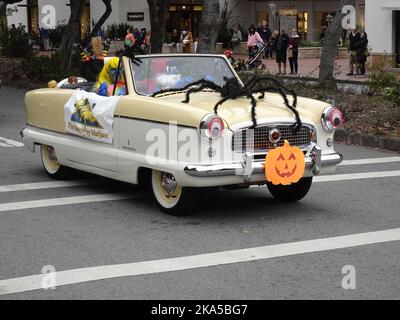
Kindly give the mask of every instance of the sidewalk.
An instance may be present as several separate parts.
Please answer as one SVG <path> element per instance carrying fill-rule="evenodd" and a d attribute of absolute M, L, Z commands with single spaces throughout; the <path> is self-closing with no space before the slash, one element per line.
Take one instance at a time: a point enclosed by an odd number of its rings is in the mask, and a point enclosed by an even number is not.
<path fill-rule="evenodd" d="M 310 58 L 305 59 L 299 59 L 299 72 L 298 76 L 316 78 L 318 78 L 319 72 L 320 59 Z M 367 80 L 367 76 L 347 76 L 350 70 L 349 65 L 349 59 L 336 59 L 336 67 L 334 73 L 335 79 L 342 80 L 347 80 L 363 82 Z M 267 67 L 267 71 L 268 71 L 274 74 L 278 73 L 278 66 L 274 58 L 270 59 L 264 59 L 263 62 Z M 245 60 L 249 57 L 242 55 L 234 55 L 234 59 L 243 59 Z M 291 73 L 290 72 L 289 62 L 287 62 L 287 74 Z"/>

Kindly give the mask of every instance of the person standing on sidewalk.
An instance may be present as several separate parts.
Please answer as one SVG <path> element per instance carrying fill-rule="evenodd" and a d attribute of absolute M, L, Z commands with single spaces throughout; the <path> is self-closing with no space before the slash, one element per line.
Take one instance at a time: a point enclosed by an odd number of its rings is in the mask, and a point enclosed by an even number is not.
<path fill-rule="evenodd" d="M 357 71 L 356 75 L 365 75 L 366 71 L 365 65 L 369 54 L 368 51 L 368 40 L 366 32 L 364 32 L 360 34 L 360 38 L 358 42 L 356 44 L 356 55 Z"/>
<path fill-rule="evenodd" d="M 278 75 L 282 75 L 282 63 L 284 69 L 283 74 L 286 75 L 287 63 L 287 54 L 289 43 L 289 36 L 284 32 L 286 31 L 282 29 L 280 33 L 278 35 L 276 39 L 276 61 L 278 65 L 278 69 L 279 69 Z"/>
<path fill-rule="evenodd" d="M 360 34 L 357 30 L 357 29 L 356 25 L 351 28 L 351 32 L 349 35 L 349 59 L 350 59 L 349 63 L 350 71 L 347 75 L 350 76 L 354 75 L 354 65 L 356 65 L 356 57 L 357 49 L 356 44 L 360 39 Z"/>
<path fill-rule="evenodd" d="M 298 34 L 296 29 L 293 29 L 289 41 L 289 49 L 288 53 L 289 57 L 290 69 L 291 70 L 290 74 L 298 74 L 298 64 L 299 44 L 299 40 L 300 38 Z"/>
<path fill-rule="evenodd" d="M 50 50 L 49 33 L 49 30 L 44 28 L 41 28 L 40 31 L 41 37 L 42 35 L 43 45 L 44 51 L 46 51 Z"/>
<path fill-rule="evenodd" d="M 230 46 L 233 51 L 237 45 L 238 46 L 239 46 L 241 41 L 242 41 L 242 35 L 240 30 L 238 26 L 235 26 L 233 30 L 233 32 L 231 40 L 231 44 Z"/>
<path fill-rule="evenodd" d="M 248 32 L 248 39 L 247 43 L 249 55 L 250 58 L 251 56 L 251 54 L 254 47 L 255 46 L 260 43 L 264 43 L 264 41 L 256 30 L 255 26 L 253 24 L 249 27 Z"/>
<path fill-rule="evenodd" d="M 265 43 L 269 43 L 272 34 L 271 30 L 268 25 L 266 20 L 264 20 L 263 19 L 262 24 L 258 29 L 257 31 Z M 263 54 L 264 58 L 268 59 L 269 58 L 271 54 L 270 53 L 269 47 L 268 45 L 265 49 Z"/>

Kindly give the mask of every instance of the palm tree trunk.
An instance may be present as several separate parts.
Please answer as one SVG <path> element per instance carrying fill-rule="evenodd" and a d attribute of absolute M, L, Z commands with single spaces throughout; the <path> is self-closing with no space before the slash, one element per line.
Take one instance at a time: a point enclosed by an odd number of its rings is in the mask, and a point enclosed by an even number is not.
<path fill-rule="evenodd" d="M 82 13 L 83 11 L 84 1 L 78 0 L 70 0 L 71 13 L 67 27 L 64 35 L 62 41 L 60 50 L 61 58 L 61 65 L 64 70 L 67 70 L 70 66 L 71 62 L 73 45 L 77 43 L 79 40 Z"/>
<path fill-rule="evenodd" d="M 327 28 L 321 56 L 319 78 L 320 82 L 328 86 L 332 86 L 334 83 L 334 74 L 335 60 L 337 56 L 338 49 L 340 37 L 343 31 L 342 26 L 342 21 L 345 15 L 342 12 L 342 8 L 346 5 L 350 5 L 354 4 L 354 0 L 341 0 L 338 9 L 334 18 Z"/>
<path fill-rule="evenodd" d="M 219 0 L 208 0 L 204 2 L 203 7 L 203 11 L 200 26 L 198 43 L 197 50 L 198 53 L 204 53 L 208 54 L 211 53 L 215 53 L 218 34 L 218 20 L 220 9 L 220 5 Z"/>
<path fill-rule="evenodd" d="M 151 27 L 151 53 L 162 53 L 163 42 L 165 34 L 166 21 L 171 1 L 172 0 L 164 0 L 160 1 L 154 0 L 147 0 L 148 6 L 149 6 Z"/>

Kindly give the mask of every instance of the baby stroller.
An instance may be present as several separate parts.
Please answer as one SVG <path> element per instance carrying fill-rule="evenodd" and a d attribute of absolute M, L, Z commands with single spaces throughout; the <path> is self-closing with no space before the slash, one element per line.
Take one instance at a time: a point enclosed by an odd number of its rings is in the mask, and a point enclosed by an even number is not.
<path fill-rule="evenodd" d="M 259 43 L 256 45 L 251 49 L 249 58 L 247 59 L 245 63 L 246 65 L 248 70 L 257 69 L 265 70 L 266 69 L 266 65 L 262 63 L 262 54 L 266 48 L 268 44 Z"/>

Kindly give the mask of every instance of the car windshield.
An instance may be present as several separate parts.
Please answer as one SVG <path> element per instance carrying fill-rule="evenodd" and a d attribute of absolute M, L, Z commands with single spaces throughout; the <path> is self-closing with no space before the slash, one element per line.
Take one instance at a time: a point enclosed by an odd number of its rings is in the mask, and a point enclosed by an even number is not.
<path fill-rule="evenodd" d="M 235 76 L 227 62 L 224 58 L 216 56 L 188 56 L 168 56 L 140 57 L 141 63 L 132 63 L 134 85 L 137 92 L 142 95 L 151 95 L 162 90 L 177 89 L 183 88 L 189 84 L 203 79 L 213 82 L 219 86 L 223 86 L 225 82 L 224 78 L 231 78 Z"/>

